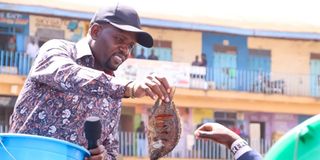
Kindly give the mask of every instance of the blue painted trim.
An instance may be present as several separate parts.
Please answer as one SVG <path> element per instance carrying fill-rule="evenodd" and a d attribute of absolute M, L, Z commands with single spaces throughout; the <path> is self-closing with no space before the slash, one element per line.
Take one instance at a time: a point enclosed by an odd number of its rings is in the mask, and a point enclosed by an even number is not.
<path fill-rule="evenodd" d="M 41 6 L 25 5 L 20 4 L 0 3 L 0 10 L 5 11 L 10 11 L 27 13 L 31 14 L 48 15 L 61 17 L 76 18 L 84 19 L 88 19 L 90 20 L 94 13 L 85 12 L 66 10 L 53 8 Z"/>
<path fill-rule="evenodd" d="M 217 32 L 230 34 L 234 34 L 248 36 L 267 37 L 280 38 L 297 39 L 316 40 L 320 40 L 320 33 L 300 32 L 286 32 L 266 30 L 249 29 L 245 29 L 233 27 L 229 27 L 210 25 L 194 23 L 173 21 L 147 18 L 141 18 L 141 24 L 147 26 L 158 27 L 162 27 L 176 29 L 193 30 L 202 31 Z M 61 17 L 75 18 L 84 19 L 90 20 L 94 13 L 75 11 L 59 9 L 41 6 L 22 5 L 20 4 L 0 3 L 0 10 L 13 11 L 18 12 L 22 12 L 34 14 L 47 15 L 51 15 Z"/>
<path fill-rule="evenodd" d="M 320 40 L 320 33 L 304 32 L 283 32 L 277 31 L 259 30 L 254 30 L 254 32 L 253 36 L 270 37 L 280 38 L 297 39 L 303 39 L 316 40 Z"/>
<path fill-rule="evenodd" d="M 206 31 L 219 32 L 232 34 L 247 35 L 252 35 L 254 34 L 253 30 L 245 29 L 230 27 L 226 27 L 210 25 L 200 24 L 196 23 L 184 22 L 180 22 L 167 20 L 163 20 L 147 18 L 142 18 L 140 22 L 144 25 L 160 27 L 173 28 L 178 29 L 195 30 L 202 31 Z"/>
<path fill-rule="evenodd" d="M 274 31 L 268 30 L 250 29 L 246 29 L 231 27 L 227 27 L 210 25 L 200 24 L 185 22 L 181 22 L 165 20 L 154 19 L 146 18 L 142 18 L 141 20 L 141 24 L 150 26 L 161 27 L 171 28 L 178 29 L 193 30 L 215 32 L 233 34 L 246 36 L 267 37 L 280 38 L 297 39 L 318 40 L 320 40 L 320 33 L 300 32 L 288 32 Z"/>

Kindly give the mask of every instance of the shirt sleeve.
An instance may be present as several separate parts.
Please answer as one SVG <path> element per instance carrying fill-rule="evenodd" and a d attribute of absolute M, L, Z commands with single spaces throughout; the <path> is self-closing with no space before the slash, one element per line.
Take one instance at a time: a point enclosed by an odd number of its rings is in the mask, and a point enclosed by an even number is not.
<path fill-rule="evenodd" d="M 115 124 L 115 126 L 112 130 L 111 128 L 112 131 L 108 136 L 103 142 L 102 144 L 104 145 L 107 151 L 107 155 L 106 160 L 116 160 L 118 155 L 119 155 L 119 124 L 120 116 L 118 119 L 118 122 L 110 122 Z"/>
<path fill-rule="evenodd" d="M 231 148 L 232 153 L 234 153 L 234 158 L 237 160 L 262 160 L 262 156 L 251 148 L 246 141 L 242 139 L 239 139 L 232 143 Z"/>
<path fill-rule="evenodd" d="M 72 52 L 70 48 L 66 42 L 59 40 L 52 40 L 46 43 L 41 47 L 37 58 L 30 72 L 29 77 L 31 81 L 38 82 L 44 85 L 48 85 L 58 90 L 69 92 L 79 92 L 79 94 L 92 95 L 97 96 L 101 95 L 102 96 L 108 95 L 113 98 L 122 98 L 125 90 L 123 81 L 118 81 L 112 80 L 114 76 L 110 76 L 101 71 L 96 70 L 91 68 L 82 66 L 77 64 L 72 56 Z"/>
<path fill-rule="evenodd" d="M 245 153 L 235 160 L 263 160 L 263 157 L 257 152 L 253 150 L 252 150 L 250 151 L 249 151 Z"/>

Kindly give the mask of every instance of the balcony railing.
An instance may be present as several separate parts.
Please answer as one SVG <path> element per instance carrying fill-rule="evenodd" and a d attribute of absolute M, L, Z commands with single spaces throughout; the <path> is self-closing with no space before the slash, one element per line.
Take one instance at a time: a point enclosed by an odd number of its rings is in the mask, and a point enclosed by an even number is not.
<path fill-rule="evenodd" d="M 233 159 L 233 156 L 229 149 L 222 145 L 220 145 L 211 141 L 199 140 L 195 139 L 192 134 L 187 136 L 182 136 L 179 141 L 178 145 L 165 157 L 172 158 L 177 158 L 210 159 Z M 148 151 L 148 142 L 146 138 L 140 133 L 132 132 L 120 132 L 119 134 L 120 150 L 119 150 L 122 157 L 137 157 L 146 158 L 149 156 Z M 263 155 L 269 150 L 273 143 L 262 139 L 254 141 L 247 140 L 252 148 L 256 150 Z M 8 126 L 0 122 L 0 133 L 4 133 L 7 132 Z"/>
<path fill-rule="evenodd" d="M 273 73 L 250 70 L 240 70 L 233 68 L 210 68 L 191 66 L 190 64 L 182 63 L 158 61 L 153 61 L 133 59 L 129 59 L 119 70 L 118 73 L 123 77 L 130 79 L 138 78 L 150 72 L 159 72 L 165 75 L 174 82 L 177 87 L 208 90 L 223 90 L 269 94 L 274 94 L 294 96 L 303 96 L 320 97 L 320 75 L 314 74 L 307 75 L 297 74 Z M 27 75 L 31 67 L 33 60 L 32 58 L 22 53 L 15 53 L 3 51 L 0 51 L 0 74 L 10 74 Z"/>
<path fill-rule="evenodd" d="M 179 141 L 177 145 L 173 150 L 173 151 L 168 154 L 167 157 L 172 158 L 180 158 L 213 159 L 233 159 L 232 153 L 225 146 L 212 142 L 213 141 L 198 140 L 193 137 L 193 135 L 189 135 L 187 136 L 182 136 Z M 125 157 L 127 156 L 134 157 L 148 157 L 148 143 L 146 138 L 138 138 L 143 137 L 141 133 L 131 132 L 120 132 L 120 154 Z M 252 141 L 248 140 L 249 144 L 256 150 L 263 155 L 268 151 L 273 143 L 263 140 L 258 140 Z"/>
<path fill-rule="evenodd" d="M 32 58 L 22 53 L 18 52 L 10 52 L 1 50 L 0 53 L 0 74 L 11 74 L 26 75 L 28 74 L 32 64 L 33 60 Z"/>
<path fill-rule="evenodd" d="M 190 88 L 195 88 L 208 90 L 209 89 L 219 90 L 234 91 L 269 94 L 273 94 L 293 96 L 303 96 L 320 97 L 320 75 L 310 74 L 312 75 L 293 74 L 277 73 L 273 73 L 250 70 L 240 70 L 229 68 L 210 68 L 198 67 L 192 66 L 192 71 L 190 79 Z"/>
<path fill-rule="evenodd" d="M 0 121 L 0 133 L 3 133 L 8 132 L 8 127 L 9 127 L 6 123 L 5 121 L 1 120 Z"/>

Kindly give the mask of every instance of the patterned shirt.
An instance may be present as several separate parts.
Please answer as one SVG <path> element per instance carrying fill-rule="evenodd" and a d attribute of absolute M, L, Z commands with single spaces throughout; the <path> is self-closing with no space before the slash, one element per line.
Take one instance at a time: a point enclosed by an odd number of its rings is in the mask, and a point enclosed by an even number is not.
<path fill-rule="evenodd" d="M 120 80 L 101 71 L 94 69 L 94 58 L 90 49 L 87 39 L 82 39 L 77 43 L 61 40 L 52 40 L 46 43 L 40 48 L 39 53 L 30 71 L 29 75 L 19 96 L 15 105 L 14 111 L 10 119 L 10 132 L 30 134 L 52 137 L 68 141 L 86 147 L 87 145 L 84 133 L 84 122 L 87 116 L 96 116 L 100 117 L 102 124 L 102 134 L 99 143 L 104 145 L 108 154 L 107 159 L 114 159 L 118 154 L 119 147 L 118 134 L 118 127 L 120 118 L 121 106 L 121 99 L 124 95 L 125 88 L 123 84 Z"/>

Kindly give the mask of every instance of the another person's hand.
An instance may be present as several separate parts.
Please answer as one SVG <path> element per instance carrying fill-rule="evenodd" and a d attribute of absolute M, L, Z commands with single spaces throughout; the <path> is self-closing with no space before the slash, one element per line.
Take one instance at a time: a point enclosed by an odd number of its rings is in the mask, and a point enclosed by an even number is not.
<path fill-rule="evenodd" d="M 126 92 L 129 97 L 134 97 L 139 98 L 144 96 L 148 96 L 152 98 L 152 99 L 156 99 L 158 97 L 167 102 L 170 100 L 169 94 L 171 90 L 171 88 L 166 78 L 162 76 L 154 74 L 152 74 L 141 80 L 137 80 L 127 85 Z"/>
<path fill-rule="evenodd" d="M 105 147 L 102 145 L 97 146 L 99 147 L 89 150 L 89 151 L 91 155 L 90 157 L 84 159 L 87 160 L 105 160 L 106 158 L 106 153 L 107 155 Z"/>
<path fill-rule="evenodd" d="M 240 136 L 226 127 L 218 123 L 205 123 L 194 132 L 195 137 L 201 139 L 208 139 L 212 140 L 216 142 L 224 145 L 230 149 L 233 142 L 241 138 Z"/>

